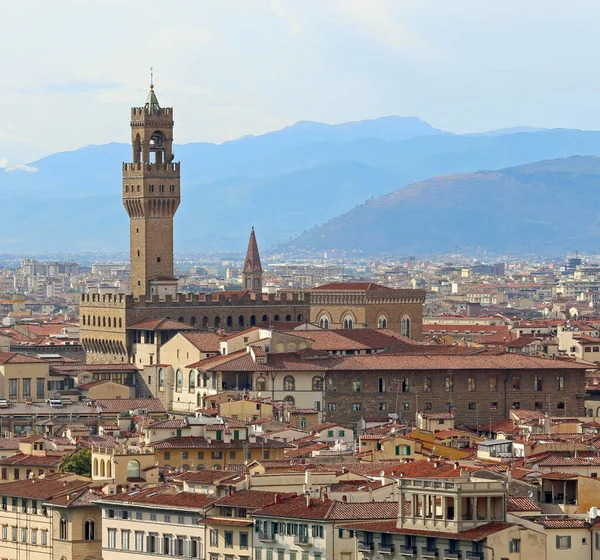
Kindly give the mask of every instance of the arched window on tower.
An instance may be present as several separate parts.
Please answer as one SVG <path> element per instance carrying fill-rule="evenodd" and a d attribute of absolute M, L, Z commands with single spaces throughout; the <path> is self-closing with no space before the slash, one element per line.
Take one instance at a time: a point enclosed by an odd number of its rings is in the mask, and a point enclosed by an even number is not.
<path fill-rule="evenodd" d="M 322 316 L 319 321 L 319 324 L 321 328 L 326 330 L 329 329 L 329 318 L 326 316 Z"/>
<path fill-rule="evenodd" d="M 384 316 L 380 316 L 378 319 L 378 327 L 379 329 L 383 329 L 387 328 L 387 318 Z"/>
<path fill-rule="evenodd" d="M 232 316 L 227 316 L 226 325 L 228 327 L 232 327 L 233 323 L 233 319 Z"/>
<path fill-rule="evenodd" d="M 410 338 L 411 334 L 411 327 L 410 318 L 406 315 L 402 318 L 401 323 L 401 335 Z"/>
<path fill-rule="evenodd" d="M 195 316 L 191 318 L 191 325 L 194 327 L 196 327 L 197 323 L 196 317 Z"/>
<path fill-rule="evenodd" d="M 243 328 L 244 328 L 245 323 L 245 319 L 243 315 L 240 315 L 238 319 L 238 327 Z"/>
<path fill-rule="evenodd" d="M 250 320 L 250 326 L 255 326 L 256 324 L 256 317 L 255 315 L 251 315 Z"/>
<path fill-rule="evenodd" d="M 315 391 L 319 391 L 319 392 L 323 390 L 323 378 L 319 376 L 314 376 L 312 380 L 312 390 Z"/>
<path fill-rule="evenodd" d="M 219 315 L 214 318 L 214 326 L 216 329 L 220 328 L 221 322 Z"/>
<path fill-rule="evenodd" d="M 292 320 L 292 316 L 289 314 L 287 315 L 286 316 L 285 321 L 290 322 Z"/>
<path fill-rule="evenodd" d="M 67 540 L 68 538 L 68 523 L 67 518 L 64 514 L 60 516 L 59 534 L 59 538 L 62 540 Z"/>
<path fill-rule="evenodd" d="M 95 522 L 92 520 L 86 520 L 84 524 L 84 540 L 95 540 Z"/>
<path fill-rule="evenodd" d="M 205 329 L 205 331 L 208 327 L 208 317 L 206 316 L 204 316 L 202 320 L 202 329 Z"/>
<path fill-rule="evenodd" d="M 346 329 L 352 329 L 353 327 L 353 321 L 352 317 L 348 315 L 348 316 L 345 317 L 343 321 L 343 328 Z"/>
<path fill-rule="evenodd" d="M 176 389 L 177 393 L 182 391 L 183 381 L 183 373 L 179 368 L 176 373 Z"/>
<path fill-rule="evenodd" d="M 195 371 L 190 369 L 189 374 L 189 391 L 192 392 L 195 390 L 195 386 L 196 386 L 195 382 L 196 378 Z"/>

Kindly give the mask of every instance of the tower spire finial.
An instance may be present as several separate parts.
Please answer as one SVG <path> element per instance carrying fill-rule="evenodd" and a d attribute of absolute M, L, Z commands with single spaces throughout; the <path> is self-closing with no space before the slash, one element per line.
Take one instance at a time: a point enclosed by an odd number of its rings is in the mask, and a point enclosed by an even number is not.
<path fill-rule="evenodd" d="M 150 89 L 152 89 L 154 88 L 153 77 L 153 67 L 150 67 L 150 73 L 151 77 L 150 84 Z"/>

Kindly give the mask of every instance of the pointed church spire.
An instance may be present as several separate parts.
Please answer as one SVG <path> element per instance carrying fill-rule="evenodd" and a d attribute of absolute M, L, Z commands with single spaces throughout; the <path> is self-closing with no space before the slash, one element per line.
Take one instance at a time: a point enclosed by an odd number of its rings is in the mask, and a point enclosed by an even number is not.
<path fill-rule="evenodd" d="M 262 268 L 258 246 L 255 234 L 254 227 L 252 227 L 245 260 L 243 272 L 244 289 L 258 293 L 262 293 Z"/>
<path fill-rule="evenodd" d="M 153 74 L 153 70 L 152 66 L 150 70 L 151 72 L 151 79 L 150 88 L 145 105 L 145 108 L 151 111 L 158 110 L 160 109 L 159 103 L 157 99 L 156 95 L 154 91 Z"/>

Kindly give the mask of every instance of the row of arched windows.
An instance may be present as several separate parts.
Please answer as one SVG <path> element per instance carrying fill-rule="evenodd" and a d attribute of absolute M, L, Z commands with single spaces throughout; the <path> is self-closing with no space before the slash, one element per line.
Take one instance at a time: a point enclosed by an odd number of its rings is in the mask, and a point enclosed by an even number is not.
<path fill-rule="evenodd" d="M 122 318 L 115 318 L 99 316 L 83 315 L 82 318 L 82 325 L 114 328 L 122 328 Z"/>
<path fill-rule="evenodd" d="M 95 458 L 93 464 L 93 475 L 106 478 L 112 478 L 112 463 L 110 459 L 101 459 Z"/>
<path fill-rule="evenodd" d="M 295 377 L 291 375 L 286 375 L 283 380 L 283 391 L 296 391 L 296 382 Z M 320 376 L 315 376 L 312 378 L 311 389 L 313 391 L 323 391 L 323 378 Z M 263 391 L 267 390 L 267 381 L 265 377 L 261 376 L 256 379 L 256 383 L 255 383 L 257 391 Z"/>
<path fill-rule="evenodd" d="M 91 540 L 95 540 L 96 537 L 95 532 L 95 520 L 85 520 L 83 528 L 84 540 L 88 541 Z M 59 527 L 59 538 L 62 540 L 68 540 L 68 521 L 67 516 L 63 514 L 60 518 Z"/>
<path fill-rule="evenodd" d="M 411 337 L 411 319 L 406 315 L 404 315 L 401 320 L 401 335 L 407 337 Z M 353 329 L 355 322 L 355 318 L 350 314 L 343 315 L 342 323 L 343 329 Z M 330 328 L 331 320 L 327 314 L 323 313 L 319 318 L 318 323 L 321 328 L 326 330 Z M 381 314 L 377 320 L 377 328 L 384 329 L 388 327 L 388 318 Z"/>

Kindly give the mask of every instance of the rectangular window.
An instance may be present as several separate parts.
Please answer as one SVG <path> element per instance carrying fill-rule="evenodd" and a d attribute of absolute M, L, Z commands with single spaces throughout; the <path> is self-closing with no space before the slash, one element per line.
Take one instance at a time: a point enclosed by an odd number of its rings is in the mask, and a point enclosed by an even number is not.
<path fill-rule="evenodd" d="M 198 539 L 196 538 L 192 538 L 190 542 L 190 546 L 189 557 L 194 558 L 199 558 L 200 550 L 200 543 Z"/>
<path fill-rule="evenodd" d="M 564 409 L 565 407 L 565 402 L 563 401 L 558 401 L 557 404 L 557 409 Z"/>
<path fill-rule="evenodd" d="M 539 392 L 543 391 L 543 377 L 541 376 L 535 376 L 534 379 L 534 391 Z"/>
<path fill-rule="evenodd" d="M 490 410 L 497 410 L 498 408 L 498 403 L 496 402 L 490 402 Z"/>
<path fill-rule="evenodd" d="M 271 549 L 267 549 L 266 552 L 266 560 L 273 560 L 273 550 Z"/>
<path fill-rule="evenodd" d="M 516 401 L 512 403 L 512 408 L 513 410 L 517 410 L 520 409 L 520 402 Z"/>
<path fill-rule="evenodd" d="M 453 392 L 453 378 L 451 377 L 447 377 L 445 381 L 445 388 L 446 392 Z"/>
<path fill-rule="evenodd" d="M 124 550 L 129 550 L 129 538 L 130 532 L 127 530 L 122 530 L 121 533 L 121 549 Z"/>
<path fill-rule="evenodd" d="M 475 392 L 476 390 L 476 378 L 474 377 L 469 377 L 467 380 L 467 390 L 470 392 Z"/>
<path fill-rule="evenodd" d="M 185 517 L 180 515 L 179 517 L 178 515 L 178 524 L 183 525 L 185 524 Z"/>
<path fill-rule="evenodd" d="M 360 411 L 362 408 L 362 404 L 360 403 L 353 403 L 352 406 L 352 411 Z"/>
<path fill-rule="evenodd" d="M 164 452 L 164 460 L 170 460 L 170 452 Z"/>
<path fill-rule="evenodd" d="M 379 411 L 386 411 L 386 403 L 379 403 L 379 408 L 378 406 Z"/>
<path fill-rule="evenodd" d="M 27 541 L 27 529 L 23 528 L 21 528 L 21 542 L 23 542 L 23 543 Z"/>
<path fill-rule="evenodd" d="M 327 435 L 327 437 L 333 437 L 334 435 L 334 431 L 332 430 L 328 430 Z"/>
<path fill-rule="evenodd" d="M 214 529 L 211 529 L 210 532 L 210 545 L 213 546 L 218 546 L 218 530 Z"/>
<path fill-rule="evenodd" d="M 423 408 L 425 410 L 432 410 L 432 403 L 424 403 Z"/>
<path fill-rule="evenodd" d="M 171 520 L 170 515 L 166 514 L 164 516 L 164 522 L 166 523 L 170 523 Z"/>
<path fill-rule="evenodd" d="M 198 458 L 199 460 L 203 460 L 204 458 L 204 453 L 203 451 L 199 451 L 198 454 Z"/>
<path fill-rule="evenodd" d="M 44 530 L 41 533 L 41 544 L 42 546 L 46 546 L 48 541 L 48 532 Z"/>
<path fill-rule="evenodd" d="M 36 398 L 39 399 L 44 399 L 45 397 L 45 379 L 43 378 L 37 378 L 36 381 Z"/>
<path fill-rule="evenodd" d="M 108 548 L 113 549 L 117 548 L 116 547 L 116 529 L 112 528 L 108 528 Z"/>
<path fill-rule="evenodd" d="M 509 543 L 509 552 L 512 553 L 520 553 L 521 549 L 521 540 L 519 539 L 512 539 Z"/>
<path fill-rule="evenodd" d="M 489 379 L 489 391 L 492 392 L 496 392 L 497 390 L 497 377 L 495 376 L 490 376 Z"/>
<path fill-rule="evenodd" d="M 221 451 L 213 451 L 211 454 L 212 459 L 222 459 L 222 457 L 223 455 Z"/>
<path fill-rule="evenodd" d="M 187 460 L 188 458 L 188 453 L 189 452 L 186 451 L 182 452 L 182 458 L 183 460 Z"/>
<path fill-rule="evenodd" d="M 559 391 L 564 391 L 565 380 L 564 376 L 557 376 L 557 386 L 556 390 Z"/>
<path fill-rule="evenodd" d="M 241 549 L 246 549 L 248 548 L 249 538 L 249 534 L 246 532 L 240 532 L 239 535 L 239 545 Z"/>
<path fill-rule="evenodd" d="M 361 392 L 361 380 L 357 378 L 352 381 L 352 392 Z"/>
<path fill-rule="evenodd" d="M 328 403 L 327 407 L 328 411 L 336 411 L 337 409 L 337 403 Z"/>
<path fill-rule="evenodd" d="M 254 559 L 257 560 L 262 560 L 262 549 L 260 548 L 255 548 L 254 551 Z"/>
<path fill-rule="evenodd" d="M 9 379 L 9 399 L 15 400 L 17 399 L 18 389 L 18 380 L 16 379 Z"/>
<path fill-rule="evenodd" d="M 31 534 L 31 543 L 35 545 L 37 544 L 37 531 L 36 529 L 32 529 Z"/>
<path fill-rule="evenodd" d="M 135 531 L 135 551 L 138 552 L 142 552 L 143 550 L 143 532 L 139 531 Z"/>
<path fill-rule="evenodd" d="M 431 392 L 432 388 L 432 379 L 428 377 L 423 379 L 423 391 L 426 392 Z"/>
<path fill-rule="evenodd" d="M 312 525 L 312 530 L 311 528 L 313 538 L 323 538 L 324 531 L 323 530 L 323 526 L 321 525 Z"/>
<path fill-rule="evenodd" d="M 477 406 L 477 403 L 475 402 L 469 402 L 468 405 L 468 410 L 476 410 Z"/>
<path fill-rule="evenodd" d="M 556 538 L 556 548 L 559 549 L 570 549 L 571 547 L 571 536 L 561 536 L 557 535 Z"/>
<path fill-rule="evenodd" d="M 30 378 L 26 378 L 22 380 L 23 382 L 23 398 L 27 400 L 32 398 L 31 397 L 31 380 Z"/>
<path fill-rule="evenodd" d="M 163 555 L 170 555 L 172 551 L 171 550 L 171 537 L 167 535 L 163 535 Z"/>
<path fill-rule="evenodd" d="M 385 393 L 386 391 L 386 382 L 385 378 L 379 378 L 378 381 L 378 391 L 381 393 Z"/>
<path fill-rule="evenodd" d="M 157 538 L 157 534 L 153 533 L 154 534 L 149 534 L 147 537 L 146 552 L 153 553 L 157 553 L 158 551 Z"/>
<path fill-rule="evenodd" d="M 231 531 L 226 531 L 228 530 L 224 531 L 224 542 L 225 548 L 233 548 L 233 532 Z"/>
<path fill-rule="evenodd" d="M 518 376 L 512 376 L 512 390 L 515 391 L 519 391 L 520 389 L 520 377 Z"/>
<path fill-rule="evenodd" d="M 537 410 L 542 410 L 543 408 L 543 402 L 541 401 L 536 401 L 534 404 L 534 408 Z"/>

